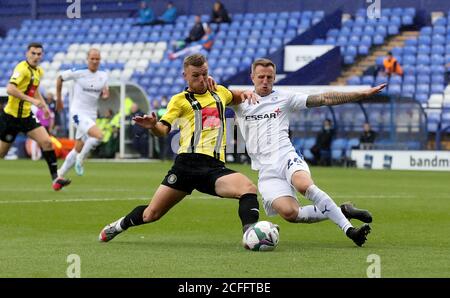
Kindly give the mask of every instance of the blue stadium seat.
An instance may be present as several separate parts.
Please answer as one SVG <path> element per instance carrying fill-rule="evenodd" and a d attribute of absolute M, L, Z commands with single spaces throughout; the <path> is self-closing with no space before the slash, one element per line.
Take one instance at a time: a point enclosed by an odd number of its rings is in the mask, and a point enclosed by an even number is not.
<path fill-rule="evenodd" d="M 410 55 L 416 55 L 418 49 L 417 46 L 406 46 L 403 48 L 403 52 L 404 56 L 405 54 Z"/>
<path fill-rule="evenodd" d="M 430 45 L 431 43 L 431 39 L 430 35 L 420 35 L 418 39 L 418 44 L 420 45 L 424 44 L 422 45 Z"/>
<path fill-rule="evenodd" d="M 402 87 L 402 96 L 411 97 L 412 97 L 415 91 L 415 85 L 411 84 L 404 84 Z"/>
<path fill-rule="evenodd" d="M 278 14 L 278 18 L 283 19 L 288 19 L 289 17 L 289 12 L 281 12 L 279 13 Z"/>
<path fill-rule="evenodd" d="M 363 33 L 365 34 L 363 35 L 371 35 L 375 34 L 375 30 L 373 26 L 365 26 L 364 29 Z"/>
<path fill-rule="evenodd" d="M 416 69 L 418 75 L 429 75 L 431 74 L 431 70 L 429 66 L 427 65 L 422 65 Z"/>
<path fill-rule="evenodd" d="M 347 80 L 347 84 L 350 85 L 359 85 L 361 84 L 360 77 L 356 76 L 353 76 L 348 79 Z"/>
<path fill-rule="evenodd" d="M 335 45 L 337 43 L 335 38 L 330 36 L 326 38 L 325 43 L 326 44 L 331 45 Z"/>
<path fill-rule="evenodd" d="M 379 25 L 379 26 L 376 27 L 375 34 L 385 37 L 387 34 L 387 28 L 384 26 Z"/>
<path fill-rule="evenodd" d="M 397 25 L 389 25 L 388 28 L 388 34 L 391 35 L 395 35 L 399 33 L 399 26 Z"/>
<path fill-rule="evenodd" d="M 416 12 L 416 9 L 413 7 L 407 7 L 409 8 L 404 8 L 404 14 L 407 15 L 411 16 L 415 16 Z"/>
<path fill-rule="evenodd" d="M 342 25 L 342 27 L 346 27 L 351 28 L 353 27 L 354 23 L 352 19 L 349 19 L 345 21 Z"/>
<path fill-rule="evenodd" d="M 420 31 L 420 35 L 422 36 L 427 35 L 431 35 L 432 33 L 432 28 L 429 26 L 425 26 L 427 27 L 422 27 Z"/>
<path fill-rule="evenodd" d="M 403 64 L 414 65 L 416 64 L 416 56 L 412 55 L 404 55 L 403 58 Z"/>
<path fill-rule="evenodd" d="M 383 76 L 377 76 L 375 79 L 375 85 L 379 85 L 385 83 L 387 83 L 388 79 L 387 81 L 387 77 Z"/>
<path fill-rule="evenodd" d="M 348 45 L 354 46 L 358 46 L 359 44 L 359 37 L 357 36 L 351 36 L 349 40 L 347 42 Z M 338 42 L 339 44 L 339 39 Z"/>
<path fill-rule="evenodd" d="M 434 44 L 431 49 L 431 53 L 434 54 L 440 55 L 444 55 L 445 51 L 445 49 L 443 45 L 438 44 Z M 442 56 L 441 56 L 442 58 L 444 57 Z"/>
<path fill-rule="evenodd" d="M 443 34 L 434 34 L 432 37 L 432 44 L 436 45 L 440 44 L 438 45 L 445 45 L 446 41 L 446 39 Z"/>
<path fill-rule="evenodd" d="M 418 43 L 417 40 L 418 39 L 409 39 L 405 41 L 405 47 L 407 46 L 411 46 L 416 47 Z"/>
<path fill-rule="evenodd" d="M 290 18 L 295 19 L 299 19 L 301 16 L 301 12 L 299 11 L 291 11 L 290 14 Z"/>
<path fill-rule="evenodd" d="M 426 75 L 427 76 L 423 75 L 419 75 L 421 76 L 417 76 L 417 84 L 429 84 L 431 80 L 430 81 L 430 76 Z"/>
<path fill-rule="evenodd" d="M 401 91 L 401 85 L 399 84 L 389 84 L 388 87 L 388 94 L 393 95 L 400 95 Z"/>
<path fill-rule="evenodd" d="M 365 17 L 361 16 L 357 16 L 354 21 L 354 25 L 357 26 L 364 26 L 366 22 L 365 21 Z"/>
<path fill-rule="evenodd" d="M 401 21 L 402 19 L 402 25 L 405 25 L 410 26 L 408 25 L 413 25 L 414 21 L 414 17 L 409 15 L 403 15 Z"/>
<path fill-rule="evenodd" d="M 399 16 L 403 15 L 404 11 L 403 12 L 403 8 L 397 7 L 398 8 L 393 8 L 392 10 L 392 14 L 390 15 L 395 16 Z"/>
<path fill-rule="evenodd" d="M 299 20 L 297 19 L 288 19 L 288 27 L 291 28 L 297 28 L 299 24 Z"/>
<path fill-rule="evenodd" d="M 355 56 L 345 55 L 344 58 L 344 64 L 353 64 L 355 61 Z"/>
<path fill-rule="evenodd" d="M 348 27 L 345 27 L 341 29 L 339 33 L 339 36 L 348 36 L 352 34 L 351 28 L 350 30 Z"/>
<path fill-rule="evenodd" d="M 431 93 L 443 93 L 445 88 L 443 84 L 432 84 L 431 87 Z"/>
<path fill-rule="evenodd" d="M 420 102 L 421 103 L 425 103 L 427 102 L 429 97 L 428 94 L 429 93 L 421 93 L 417 92 L 414 96 L 416 100 Z"/>
<path fill-rule="evenodd" d="M 417 57 L 417 62 L 416 60 L 417 65 L 429 65 L 430 63 L 430 57 L 428 55 L 420 54 Z"/>
<path fill-rule="evenodd" d="M 337 29 L 331 29 L 327 32 L 327 36 L 336 37 L 339 35 L 339 30 Z"/>
<path fill-rule="evenodd" d="M 358 53 L 361 55 L 367 55 L 369 52 L 369 47 L 365 45 L 360 45 L 358 48 Z"/>
<path fill-rule="evenodd" d="M 347 46 L 348 42 L 347 43 L 347 38 L 345 36 L 341 36 L 337 39 L 336 43 L 337 45 L 342 46 Z"/>
<path fill-rule="evenodd" d="M 402 82 L 402 77 L 397 75 L 392 75 L 394 76 L 391 76 L 389 80 L 389 84 L 401 84 Z"/>
<path fill-rule="evenodd" d="M 363 34 L 363 27 L 362 27 L 356 26 L 358 27 L 353 27 L 352 32 L 352 36 L 359 36 Z"/>
<path fill-rule="evenodd" d="M 267 20 L 265 26 L 264 24 L 263 20 L 260 20 L 256 19 L 253 24 L 252 27 L 254 29 L 262 30 L 266 25 L 268 27 L 274 27 L 274 24 L 270 23 L 274 21 L 270 20 Z"/>
<path fill-rule="evenodd" d="M 433 24 L 435 27 L 438 26 L 446 26 L 447 22 L 446 18 L 441 17 L 437 19 L 436 19 Z"/>
<path fill-rule="evenodd" d="M 418 84 L 416 90 L 417 93 L 429 93 L 430 89 L 428 84 Z"/>
<path fill-rule="evenodd" d="M 401 25 L 401 16 L 391 16 L 389 22 L 390 25 L 396 27 L 398 29 Z"/>
<path fill-rule="evenodd" d="M 319 39 L 315 39 L 312 44 L 315 45 L 322 45 L 326 44 L 325 40 L 320 38 Z"/>
<path fill-rule="evenodd" d="M 376 45 L 380 45 L 384 43 L 384 36 L 383 36 L 379 34 L 375 34 L 375 36 L 373 38 L 373 44 Z"/>
<path fill-rule="evenodd" d="M 280 19 L 276 21 L 276 25 L 275 26 L 280 29 L 285 29 L 287 25 L 287 21 L 283 19 Z"/>
<path fill-rule="evenodd" d="M 403 73 L 406 75 L 415 75 L 416 73 L 416 67 L 413 65 L 404 65 L 403 68 Z"/>
<path fill-rule="evenodd" d="M 445 83 L 445 79 L 444 75 L 438 74 L 433 74 L 431 77 L 431 83 L 434 84 L 443 84 Z"/>
<path fill-rule="evenodd" d="M 367 76 L 363 76 L 362 79 L 362 84 L 369 85 L 373 85 L 374 83 L 374 77 L 369 75 L 365 75 Z"/>
<path fill-rule="evenodd" d="M 434 65 L 443 65 L 444 63 L 444 57 L 441 55 L 439 55 L 433 54 L 431 58 L 431 64 Z M 433 52 L 434 54 L 434 51 Z"/>

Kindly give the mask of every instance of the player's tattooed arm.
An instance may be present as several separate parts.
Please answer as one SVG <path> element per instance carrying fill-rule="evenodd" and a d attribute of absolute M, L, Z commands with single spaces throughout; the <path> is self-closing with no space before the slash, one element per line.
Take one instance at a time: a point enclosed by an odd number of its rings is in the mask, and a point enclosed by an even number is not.
<path fill-rule="evenodd" d="M 306 106 L 309 108 L 313 107 L 338 105 L 347 103 L 354 102 L 364 99 L 369 98 L 374 95 L 381 91 L 387 84 L 382 84 L 364 91 L 356 92 L 330 92 L 319 94 L 313 95 L 309 95 L 307 99 Z"/>

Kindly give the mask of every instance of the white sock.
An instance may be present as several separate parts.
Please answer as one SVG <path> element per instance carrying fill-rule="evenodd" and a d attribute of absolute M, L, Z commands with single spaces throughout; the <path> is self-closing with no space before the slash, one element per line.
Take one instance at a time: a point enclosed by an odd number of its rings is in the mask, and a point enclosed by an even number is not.
<path fill-rule="evenodd" d="M 301 223 L 313 223 L 322 221 L 328 219 L 328 217 L 320 212 L 318 208 L 314 205 L 308 205 L 303 207 L 299 207 L 299 212 L 297 217 L 296 222 Z"/>
<path fill-rule="evenodd" d="M 348 228 L 352 227 L 352 225 L 349 221 L 343 214 L 341 210 L 329 196 L 315 185 L 311 185 L 306 191 L 305 197 L 313 202 L 314 204 L 324 216 L 326 216 L 341 228 L 345 233 Z"/>
<path fill-rule="evenodd" d="M 76 160 L 77 152 L 75 149 L 72 149 L 66 157 L 64 162 L 60 169 L 58 171 L 58 176 L 63 177 L 74 165 Z"/>
<path fill-rule="evenodd" d="M 77 160 L 82 163 L 83 161 L 86 157 L 89 152 L 98 145 L 100 144 L 100 142 L 97 138 L 89 137 L 86 141 L 81 151 L 80 152 L 77 157 Z"/>
<path fill-rule="evenodd" d="M 122 222 L 125 217 L 125 216 L 116 221 L 115 227 L 117 231 L 122 232 L 123 230 L 123 229 L 121 225 Z"/>

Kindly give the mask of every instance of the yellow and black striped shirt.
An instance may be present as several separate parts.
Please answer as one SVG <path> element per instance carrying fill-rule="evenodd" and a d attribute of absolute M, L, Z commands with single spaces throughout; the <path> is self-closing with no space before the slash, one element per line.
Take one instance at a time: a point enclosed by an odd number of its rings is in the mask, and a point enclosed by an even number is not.
<path fill-rule="evenodd" d="M 9 83 L 16 85 L 19 90 L 29 96 L 34 97 L 37 90 L 39 86 L 40 81 L 43 75 L 43 69 L 39 66 L 35 68 L 29 65 L 27 61 L 23 61 L 17 64 L 9 81 Z M 25 118 L 29 116 L 31 111 L 31 103 L 12 96 L 8 96 L 8 101 L 4 109 L 5 113 L 6 113 L 17 118 Z"/>
<path fill-rule="evenodd" d="M 184 91 L 173 96 L 168 104 L 167 111 L 162 117 L 160 121 L 168 124 L 172 126 L 177 124 L 180 129 L 180 147 L 177 153 L 197 153 L 204 154 L 225 162 L 226 129 L 225 116 L 225 107 L 232 103 L 233 97 L 231 92 L 224 87 L 219 85 L 216 92 L 207 92 L 203 94 L 197 94 L 186 91 Z"/>

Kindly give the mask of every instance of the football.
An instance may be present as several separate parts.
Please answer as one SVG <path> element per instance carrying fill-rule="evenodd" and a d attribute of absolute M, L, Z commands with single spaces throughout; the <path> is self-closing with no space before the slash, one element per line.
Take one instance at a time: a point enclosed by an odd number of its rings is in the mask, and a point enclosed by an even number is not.
<path fill-rule="evenodd" d="M 278 226 L 270 222 L 266 221 L 259 221 L 248 228 L 245 232 L 243 236 L 243 244 L 245 248 L 254 251 L 271 251 L 275 249 L 278 244 L 279 240 L 279 230 Z"/>

